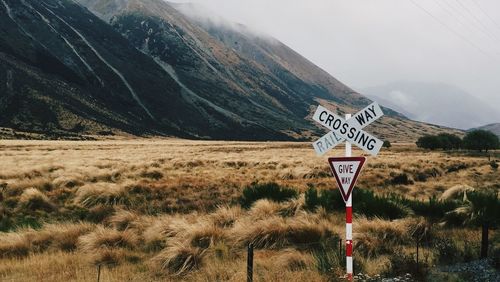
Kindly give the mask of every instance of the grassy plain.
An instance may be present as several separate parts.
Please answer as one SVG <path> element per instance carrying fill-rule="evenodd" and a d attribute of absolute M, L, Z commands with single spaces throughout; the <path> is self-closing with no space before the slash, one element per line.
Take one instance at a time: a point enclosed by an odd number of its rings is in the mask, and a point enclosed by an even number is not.
<path fill-rule="evenodd" d="M 260 142 L 232 142 L 136 139 L 104 141 L 0 141 L 0 229 L 0 281 L 95 281 L 97 265 L 102 265 L 102 281 L 244 281 L 246 273 L 246 244 L 255 243 L 255 281 L 325 281 L 337 279 L 343 272 L 342 256 L 335 247 L 338 239 L 344 238 L 344 214 L 339 211 L 327 211 L 324 207 L 313 210 L 306 208 L 304 193 L 311 187 L 321 190 L 336 189 L 325 157 L 316 157 L 310 143 Z M 463 152 L 422 151 L 411 144 L 397 144 L 389 149 L 384 149 L 377 158 L 369 157 L 356 187 L 371 191 L 376 195 L 393 194 L 417 201 L 426 201 L 431 197 L 439 198 L 462 193 L 464 189 L 500 189 L 500 174 L 491 165 L 487 157 Z M 355 268 L 366 273 L 392 275 L 410 271 L 397 268 L 413 261 L 415 252 L 412 237 L 416 229 L 427 228 L 435 241 L 450 239 L 454 247 L 437 253 L 434 247 L 422 246 L 421 258 L 429 267 L 443 263 L 444 251 L 456 251 L 458 261 L 478 257 L 479 229 L 460 227 L 446 227 L 437 220 L 431 220 L 409 212 L 408 216 L 398 219 L 367 218 L 358 214 L 354 222 Z M 255 182 L 273 182 L 300 192 L 297 198 L 281 203 L 260 199 L 247 210 L 238 205 L 243 189 Z M 327 155 L 340 156 L 344 151 L 340 148 Z M 354 150 L 353 155 L 362 155 L 361 151 Z M 356 197 L 353 210 L 356 216 Z M 475 244 L 464 243 L 464 238 Z"/>

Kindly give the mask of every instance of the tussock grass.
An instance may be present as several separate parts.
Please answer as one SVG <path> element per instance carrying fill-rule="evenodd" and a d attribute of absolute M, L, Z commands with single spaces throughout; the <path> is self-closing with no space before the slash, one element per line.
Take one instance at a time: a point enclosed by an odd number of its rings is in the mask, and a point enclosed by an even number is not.
<path fill-rule="evenodd" d="M 120 231 L 108 228 L 101 227 L 97 227 L 94 231 L 88 234 L 79 237 L 78 242 L 78 248 L 83 251 L 91 253 L 96 251 L 102 248 L 128 248 L 132 249 L 137 247 L 139 243 L 139 237 L 136 233 L 129 230 Z"/>
<path fill-rule="evenodd" d="M 52 211 L 55 207 L 50 201 L 48 197 L 42 192 L 35 188 L 29 188 L 24 191 L 21 195 L 18 204 L 18 209 L 33 210 L 31 211 L 37 210 Z"/>
<path fill-rule="evenodd" d="M 26 256 L 30 253 L 42 252 L 46 250 L 51 250 L 72 251 L 76 249 L 78 238 L 94 229 L 94 225 L 86 223 L 77 223 L 73 224 L 48 224 L 38 231 L 30 228 L 22 229 L 15 232 L 0 234 L 0 257 L 22 257 Z"/>
<path fill-rule="evenodd" d="M 0 224 L 3 230 L 10 230 L 16 226 L 35 226 L 40 229 L 19 228 L 15 232 L 0 234 L 0 279 L 28 281 L 50 280 L 85 281 L 95 280 L 95 264 L 106 264 L 101 278 L 106 281 L 178 281 L 245 281 L 246 246 L 250 241 L 256 243 L 255 260 L 256 279 L 264 281 L 326 281 L 335 279 L 344 272 L 343 256 L 338 253 L 336 238 L 344 232 L 344 203 L 339 197 L 327 164 L 311 157 L 310 144 L 260 142 L 226 142 L 142 139 L 86 142 L 1 141 L 0 182 L 7 182 L 0 205 Z M 414 241 L 423 234 L 430 234 L 432 244 L 450 236 L 457 248 L 432 249 L 421 244 L 431 263 L 450 254 L 475 254 L 477 248 L 465 244 L 459 240 L 479 241 L 480 232 L 456 226 L 452 235 L 446 233 L 447 227 L 433 228 L 431 222 L 439 221 L 443 213 L 456 207 L 436 200 L 446 189 L 460 184 L 497 189 L 500 175 L 493 172 L 485 157 L 437 152 L 422 153 L 411 145 L 394 144 L 390 151 L 382 151 L 377 158 L 371 158 L 357 182 L 361 192 L 355 190 L 355 213 L 406 219 L 394 221 L 360 219 L 354 222 L 355 242 L 364 244 L 355 247 L 355 270 L 375 274 L 394 271 L 396 263 L 403 264 L 411 261 L 393 259 L 395 251 L 402 250 L 405 256 L 414 254 Z M 51 212 L 21 208 L 21 195 L 30 188 L 37 189 L 54 208 Z M 305 210 L 303 193 L 311 186 L 322 192 L 317 196 L 323 200 Z M 242 209 L 238 205 L 245 187 L 253 187 L 248 194 L 248 206 Z M 403 210 L 405 206 L 430 220 L 408 219 L 412 214 Z M 85 220 L 96 224 L 78 223 L 44 223 L 67 219 L 72 221 Z M 391 182 L 392 178 L 405 173 L 409 181 Z M 401 249 L 382 248 L 392 244 L 399 245 Z M 386 211 L 400 210 L 395 216 Z M 342 154 L 341 149 L 335 149 L 333 154 Z"/>
<path fill-rule="evenodd" d="M 252 206 L 249 213 L 254 219 L 261 219 L 266 218 L 273 215 L 278 215 L 283 207 L 278 203 L 266 199 L 262 199 L 255 202 Z"/>
<path fill-rule="evenodd" d="M 146 249 L 153 250 L 157 250 L 161 249 L 165 247 L 168 239 L 176 236 L 182 233 L 183 235 L 190 227 L 190 223 L 184 218 L 168 216 L 162 216 L 150 220 L 150 222 L 143 232 L 143 236 L 145 243 Z"/>
<path fill-rule="evenodd" d="M 128 199 L 126 195 L 123 187 L 119 185 L 110 183 L 97 183 L 93 184 L 88 184 L 78 188 L 76 192 L 75 203 L 79 204 L 85 207 L 90 207 L 98 205 L 115 205 L 128 203 Z"/>
<path fill-rule="evenodd" d="M 127 229 L 143 229 L 139 227 L 143 224 L 140 220 L 140 216 L 135 213 L 130 211 L 124 210 L 118 210 L 110 217 L 106 220 L 109 224 L 111 226 L 115 229 L 120 230 L 118 231 L 123 231 Z"/>
<path fill-rule="evenodd" d="M 31 248 L 29 240 L 27 240 L 25 235 L 20 233 L 9 233 L 3 234 L 0 238 L 0 258 L 18 257 L 22 257 L 27 256 Z"/>
<path fill-rule="evenodd" d="M 391 253 L 393 246 L 397 246 L 406 244 L 411 241 L 406 226 L 408 223 L 402 220 L 396 221 L 389 221 L 378 218 L 370 219 L 362 218 L 358 218 L 354 221 L 356 222 L 354 243 L 356 250 L 362 253 L 367 257 L 371 257 L 383 254 Z"/>
<path fill-rule="evenodd" d="M 220 227 L 216 225 L 205 222 L 192 225 L 185 231 L 185 234 L 180 234 L 188 240 L 191 246 L 196 247 L 203 249 L 206 249 L 214 245 L 227 239 L 226 231 Z"/>
<path fill-rule="evenodd" d="M 291 271 L 302 271 L 311 268 L 314 264 L 314 260 L 312 256 L 308 254 L 291 249 L 284 249 L 281 253 L 276 259 L 276 265 L 280 268 Z"/>
<path fill-rule="evenodd" d="M 227 206 L 219 206 L 215 212 L 209 215 L 209 219 L 217 226 L 223 228 L 227 228 L 232 227 L 237 219 L 242 216 L 243 210 L 238 206 L 231 207 Z"/>
<path fill-rule="evenodd" d="M 306 219 L 286 219 L 276 216 L 272 216 L 268 218 L 256 221 L 250 219 L 238 221 L 232 231 L 232 235 L 237 245 L 245 246 L 252 242 L 255 248 L 276 249 L 282 249 L 286 247 L 293 246 L 304 248 L 313 248 L 319 244 L 321 240 L 330 239 L 338 236 L 329 228 L 328 223 L 322 221 L 316 222 Z"/>
<path fill-rule="evenodd" d="M 153 258 L 152 260 L 156 267 L 160 270 L 176 276 L 184 275 L 191 271 L 199 268 L 202 264 L 204 256 L 205 251 L 203 249 L 191 246 L 181 245 L 183 244 L 177 244 L 166 248 Z"/>
<path fill-rule="evenodd" d="M 466 192 L 474 191 L 476 189 L 468 185 L 460 184 L 452 187 L 448 189 L 441 195 L 439 199 L 440 201 L 457 200 L 463 200 L 465 196 Z"/>

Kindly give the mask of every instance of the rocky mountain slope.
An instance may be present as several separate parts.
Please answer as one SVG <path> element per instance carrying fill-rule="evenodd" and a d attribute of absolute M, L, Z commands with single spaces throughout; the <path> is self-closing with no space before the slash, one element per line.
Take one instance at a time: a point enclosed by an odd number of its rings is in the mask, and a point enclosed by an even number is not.
<path fill-rule="evenodd" d="M 157 135 L 196 138 L 239 140 L 280 140 L 301 139 L 324 133 L 309 118 L 314 106 L 320 103 L 337 109 L 339 113 L 355 111 L 371 101 L 341 83 L 277 40 L 257 35 L 246 29 L 214 24 L 182 13 L 182 7 L 159 0 L 78 0 L 78 3 L 71 0 L 0 0 L 0 126 L 29 131 L 58 134 L 112 134 Z M 382 138 L 402 141 L 411 140 L 422 134 L 444 130 L 438 127 L 410 121 L 394 111 L 386 110 L 389 116 L 369 130 Z"/>

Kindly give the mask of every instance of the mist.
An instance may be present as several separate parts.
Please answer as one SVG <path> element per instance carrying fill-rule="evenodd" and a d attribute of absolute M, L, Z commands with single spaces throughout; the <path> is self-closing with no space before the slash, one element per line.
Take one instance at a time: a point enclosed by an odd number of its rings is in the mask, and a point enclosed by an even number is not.
<path fill-rule="evenodd" d="M 371 87 L 389 84 L 396 81 L 405 81 L 446 84 L 461 89 L 480 101 L 488 104 L 494 108 L 500 108 L 500 2 L 492 0 L 446 0 L 438 2 L 427 0 L 381 0 L 375 1 L 353 0 L 349 1 L 331 0 L 275 0 L 271 1 L 259 0 L 245 1 L 223 0 L 193 0 L 173 2 L 192 2 L 205 6 L 197 12 L 204 11 L 208 14 L 217 14 L 229 21 L 243 24 L 252 29 L 276 38 L 289 46 L 343 82 L 358 91 Z M 490 122 L 500 122 L 500 109 L 498 112 Z"/>

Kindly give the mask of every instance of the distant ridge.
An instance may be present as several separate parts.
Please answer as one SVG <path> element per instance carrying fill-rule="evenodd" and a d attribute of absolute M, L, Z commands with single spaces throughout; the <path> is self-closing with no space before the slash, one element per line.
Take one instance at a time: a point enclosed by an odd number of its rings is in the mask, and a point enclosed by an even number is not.
<path fill-rule="evenodd" d="M 470 129 L 467 131 L 479 130 L 477 129 L 490 131 L 492 132 L 498 136 L 500 137 L 500 123 L 494 123 L 490 124 L 482 126 L 475 128 Z"/>

